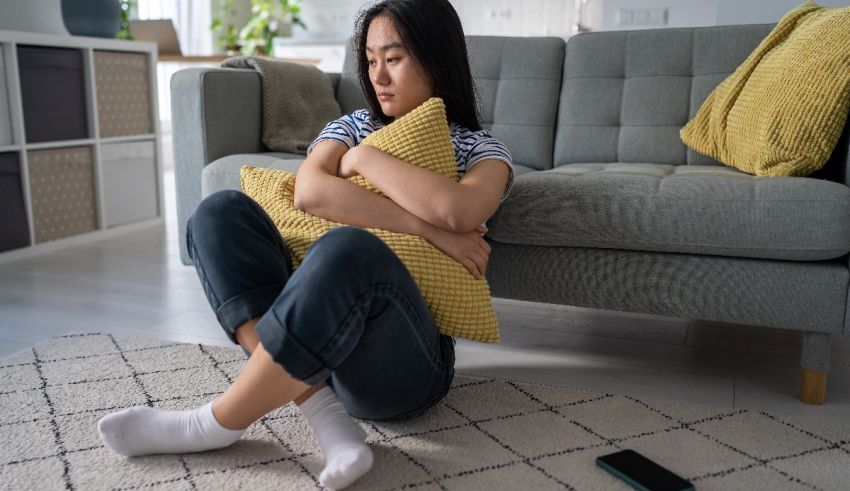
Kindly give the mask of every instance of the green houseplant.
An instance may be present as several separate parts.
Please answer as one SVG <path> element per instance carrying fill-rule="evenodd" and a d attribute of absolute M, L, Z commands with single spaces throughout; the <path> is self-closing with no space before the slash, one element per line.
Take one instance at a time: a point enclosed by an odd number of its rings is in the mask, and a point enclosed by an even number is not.
<path fill-rule="evenodd" d="M 136 0 L 120 0 L 121 16 L 119 31 L 116 36 L 117 39 L 129 40 L 133 40 L 133 36 L 130 28 L 129 17 L 131 9 L 136 8 Z"/>
<path fill-rule="evenodd" d="M 239 33 L 239 38 L 242 43 L 241 50 L 244 55 L 262 55 L 272 53 L 272 39 L 278 35 L 284 35 L 291 32 L 291 26 L 296 24 L 302 27 L 306 28 L 299 15 L 301 10 L 298 4 L 298 0 L 251 0 L 252 8 L 252 17 Z"/>
<path fill-rule="evenodd" d="M 238 36 L 238 31 L 236 27 L 233 23 L 233 20 L 237 14 L 235 4 L 235 0 L 221 0 L 219 7 L 219 11 L 213 18 L 210 28 L 213 32 L 217 32 L 216 40 L 226 54 L 231 55 L 238 54 L 240 47 Z"/>

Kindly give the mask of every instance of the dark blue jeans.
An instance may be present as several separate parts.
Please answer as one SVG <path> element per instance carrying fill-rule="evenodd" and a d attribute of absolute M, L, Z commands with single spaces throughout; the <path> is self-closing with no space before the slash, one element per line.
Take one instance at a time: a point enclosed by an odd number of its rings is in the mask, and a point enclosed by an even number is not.
<path fill-rule="evenodd" d="M 383 420 L 408 418 L 420 414 L 440 401 L 446 395 L 454 375 L 454 338 L 440 334 L 419 288 L 399 258 L 378 237 L 358 227 L 341 227 L 330 231 L 313 243 L 298 269 L 292 272 L 290 252 L 277 229 L 262 207 L 239 191 L 221 191 L 204 198 L 188 222 L 187 247 L 209 301 L 222 327 L 235 343 L 235 330 L 249 320 L 260 317 L 256 327 L 262 345 L 291 376 L 310 385 L 327 381 L 351 415 L 364 419 Z"/>

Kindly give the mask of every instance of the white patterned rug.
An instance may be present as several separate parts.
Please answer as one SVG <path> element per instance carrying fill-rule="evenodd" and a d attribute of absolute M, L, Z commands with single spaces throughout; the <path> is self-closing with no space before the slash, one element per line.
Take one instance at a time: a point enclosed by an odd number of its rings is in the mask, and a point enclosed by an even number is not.
<path fill-rule="evenodd" d="M 595 456 L 630 447 L 694 482 L 697 489 L 847 489 L 850 484 L 850 424 L 845 426 L 744 410 L 727 410 L 465 375 L 458 372 L 451 391 L 441 403 L 417 419 L 399 423 L 374 423 L 360 420 L 376 457 L 373 468 L 349 489 L 487 490 L 514 489 L 629 489 L 594 465 Z M 324 458 L 298 409 L 291 403 L 251 427 L 242 441 L 227 449 L 201 454 L 123 459 L 104 448 L 97 437 L 94 423 L 104 414 L 136 403 L 175 409 L 199 406 L 224 390 L 246 361 L 242 350 L 99 334 L 76 334 L 56 338 L 0 360 L 0 489 L 317 489 Z"/>

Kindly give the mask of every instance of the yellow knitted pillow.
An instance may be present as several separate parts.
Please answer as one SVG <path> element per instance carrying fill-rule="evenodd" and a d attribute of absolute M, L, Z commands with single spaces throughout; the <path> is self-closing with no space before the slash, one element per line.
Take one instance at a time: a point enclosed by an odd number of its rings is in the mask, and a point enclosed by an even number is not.
<path fill-rule="evenodd" d="M 695 150 L 745 172 L 762 176 L 806 176 L 824 166 L 836 144 L 847 118 L 850 96 L 850 8 L 822 8 L 810 0 L 786 14 L 771 32 L 738 68 L 709 95 L 694 118 L 680 132 L 681 141 Z"/>
<path fill-rule="evenodd" d="M 398 233 L 370 228 L 368 230 L 386 243 L 403 262 L 415 280 L 428 304 L 441 333 L 488 343 L 498 342 L 500 338 L 498 325 L 493 309 L 489 286 L 485 278 L 477 279 L 462 265 L 419 236 Z M 443 103 L 440 98 L 431 98 L 422 105 L 366 138 L 362 143 L 375 147 L 408 162 L 458 180 L 457 170 Z M 293 268 L 297 269 L 311 244 L 329 230 L 343 225 L 311 215 L 294 207 L 295 174 L 281 170 L 243 166 L 241 170 L 241 184 L 244 192 L 258 202 L 274 221 L 292 253 Z M 353 182 L 379 193 L 364 177 L 358 175 L 350 178 Z"/>

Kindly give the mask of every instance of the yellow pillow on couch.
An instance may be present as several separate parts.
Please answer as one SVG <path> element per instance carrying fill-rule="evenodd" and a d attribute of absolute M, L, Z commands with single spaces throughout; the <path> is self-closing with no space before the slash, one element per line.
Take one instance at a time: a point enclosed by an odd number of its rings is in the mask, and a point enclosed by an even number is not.
<path fill-rule="evenodd" d="M 834 149 L 846 121 L 850 100 L 850 8 L 822 8 L 810 0 L 786 14 L 769 34 L 741 65 L 710 94 L 694 118 L 680 132 L 681 139 L 688 147 L 747 173 L 763 176 L 805 176 L 823 167 Z"/>
<path fill-rule="evenodd" d="M 498 342 L 500 338 L 498 325 L 493 309 L 489 286 L 485 278 L 477 279 L 462 265 L 419 236 L 391 232 L 386 230 L 369 228 L 368 230 L 386 243 L 404 263 L 419 287 L 433 315 L 440 332 L 444 334 L 489 343 Z M 432 98 L 392 123 L 368 136 L 361 144 L 371 145 L 394 156 L 410 163 L 458 180 L 456 163 L 442 99 Z M 311 215 L 294 207 L 295 174 L 282 170 L 243 166 L 240 173 L 242 189 L 268 213 L 281 233 L 292 254 L 293 269 L 298 267 L 311 244 L 329 230 L 343 225 Z M 349 180 L 376 192 L 382 194 L 364 178 L 358 175 Z"/>

